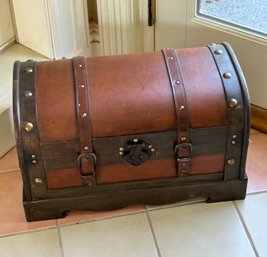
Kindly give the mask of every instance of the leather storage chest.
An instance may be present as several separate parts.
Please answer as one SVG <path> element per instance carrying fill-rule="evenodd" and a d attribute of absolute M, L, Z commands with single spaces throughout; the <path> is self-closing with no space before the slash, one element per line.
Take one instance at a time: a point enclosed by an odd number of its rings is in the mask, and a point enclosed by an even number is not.
<path fill-rule="evenodd" d="M 14 63 L 14 119 L 17 142 L 17 149 L 23 180 L 25 213 L 28 221 L 63 217 L 68 210 L 106 210 L 119 208 L 132 204 L 164 204 L 199 196 L 204 197 L 210 202 L 245 198 L 247 182 L 245 169 L 250 123 L 249 99 L 246 84 L 241 70 L 231 47 L 226 43 L 209 45 L 206 47 L 182 49 L 166 49 L 159 52 L 129 55 L 85 58 L 79 57 L 55 61 L 37 62 L 31 61 Z"/>

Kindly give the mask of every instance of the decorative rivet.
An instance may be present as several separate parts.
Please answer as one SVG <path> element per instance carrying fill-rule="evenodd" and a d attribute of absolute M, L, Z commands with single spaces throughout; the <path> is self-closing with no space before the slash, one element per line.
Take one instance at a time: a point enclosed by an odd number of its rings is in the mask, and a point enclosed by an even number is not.
<path fill-rule="evenodd" d="M 233 98 L 234 99 L 230 99 L 228 103 L 228 104 L 230 108 L 234 108 L 238 105 L 238 101 L 237 100 Z"/>
<path fill-rule="evenodd" d="M 183 106 L 182 104 L 179 109 L 182 110 L 186 109 L 185 108 L 184 104 Z"/>
<path fill-rule="evenodd" d="M 124 154 L 121 150 L 119 153 L 120 156 L 123 156 Z"/>
<path fill-rule="evenodd" d="M 90 147 L 86 146 L 85 145 L 84 150 L 88 150 L 89 148 Z"/>
<path fill-rule="evenodd" d="M 224 78 L 228 79 L 232 77 L 232 74 L 228 72 L 226 73 L 224 73 L 223 76 Z"/>
<path fill-rule="evenodd" d="M 134 141 L 132 142 L 137 143 L 138 141 L 138 139 L 136 138 L 132 140 Z"/>
<path fill-rule="evenodd" d="M 224 52 L 222 50 L 218 49 L 219 50 L 215 50 L 214 52 L 216 55 L 220 55 Z"/>
<path fill-rule="evenodd" d="M 32 160 L 33 165 L 34 164 L 37 164 L 37 160 Z"/>
<path fill-rule="evenodd" d="M 182 137 L 181 140 L 181 141 L 185 141 L 186 139 L 186 137 Z"/>
<path fill-rule="evenodd" d="M 87 115 L 87 113 L 83 113 L 82 116 L 82 117 L 86 117 Z"/>
<path fill-rule="evenodd" d="M 150 150 L 153 146 L 152 145 L 148 145 L 148 147 Z"/>
<path fill-rule="evenodd" d="M 82 64 L 79 64 L 79 67 L 83 67 Z"/>
<path fill-rule="evenodd" d="M 151 148 L 151 152 L 155 152 L 155 148 Z"/>
<path fill-rule="evenodd" d="M 29 67 L 27 67 L 25 71 L 27 72 L 25 73 L 32 73 L 33 72 L 33 68 Z"/>
<path fill-rule="evenodd" d="M 34 181 L 36 184 L 42 184 L 43 183 L 43 179 L 38 177 L 39 178 L 35 178 Z"/>
<path fill-rule="evenodd" d="M 37 156 L 33 154 L 31 155 L 32 159 L 35 159 L 36 157 Z"/>
<path fill-rule="evenodd" d="M 175 82 L 176 85 L 179 85 L 180 83 L 179 79 L 178 81 L 177 79 Z"/>
<path fill-rule="evenodd" d="M 86 87 L 82 84 L 83 85 L 79 85 L 79 87 L 83 88 Z"/>
<path fill-rule="evenodd" d="M 175 59 L 173 57 L 169 57 L 170 61 L 171 60 Z"/>
<path fill-rule="evenodd" d="M 118 151 L 124 151 L 124 148 L 122 147 L 118 149 L 120 150 Z"/>
<path fill-rule="evenodd" d="M 236 139 L 237 137 L 237 135 L 235 134 L 231 136 L 233 137 L 231 138 Z"/>
<path fill-rule="evenodd" d="M 237 141 L 233 140 L 230 142 L 234 145 L 237 143 L 235 142 Z"/>
<path fill-rule="evenodd" d="M 235 159 L 233 158 L 229 159 L 228 158 L 227 163 L 230 167 L 231 166 L 235 165 Z"/>
<path fill-rule="evenodd" d="M 26 132 L 30 132 L 33 128 L 33 123 L 29 122 L 27 122 L 24 124 L 24 128 Z"/>
<path fill-rule="evenodd" d="M 25 97 L 28 98 L 32 96 L 34 94 L 30 91 L 25 91 L 24 94 Z"/>

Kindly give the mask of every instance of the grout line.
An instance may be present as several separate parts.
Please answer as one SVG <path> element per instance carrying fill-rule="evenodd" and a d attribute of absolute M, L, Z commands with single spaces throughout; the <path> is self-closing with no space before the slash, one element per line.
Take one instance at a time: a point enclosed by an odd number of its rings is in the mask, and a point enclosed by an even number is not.
<path fill-rule="evenodd" d="M 11 172 L 9 173 L 16 172 L 20 171 L 20 168 L 16 168 L 12 169 L 2 170 L 0 171 L 0 175 L 3 174 L 8 173 Z"/>
<path fill-rule="evenodd" d="M 251 192 L 247 193 L 247 196 L 261 194 L 267 193 L 267 189 L 262 189 L 264 190 L 253 192 Z"/>
<path fill-rule="evenodd" d="M 56 221 L 57 225 L 58 236 L 60 249 L 61 257 L 64 257 L 65 256 L 64 251 L 64 249 L 63 244 L 61 231 L 59 226 L 58 225 L 58 221 L 57 223 Z"/>
<path fill-rule="evenodd" d="M 97 222 L 99 221 L 106 220 L 110 219 L 117 218 L 124 216 L 128 216 L 146 212 L 146 210 L 139 210 L 141 211 L 136 211 L 123 214 L 119 214 L 117 215 L 104 217 L 104 218 L 87 220 L 78 221 L 78 220 L 74 222 L 76 223 L 63 224 L 59 224 L 57 220 L 57 225 L 59 228 L 69 226 L 77 225 L 87 223 Z"/>
<path fill-rule="evenodd" d="M 148 210 L 146 206 L 145 207 L 146 213 L 148 221 L 152 235 L 154 243 L 157 253 L 158 257 L 161 257 L 161 254 L 157 240 L 154 230 L 151 219 L 150 218 Z"/>
<path fill-rule="evenodd" d="M 250 243 L 256 257 L 260 257 L 260 256 L 253 241 L 252 237 L 247 227 L 244 219 L 235 201 L 233 201 L 236 211 L 243 227 Z"/>

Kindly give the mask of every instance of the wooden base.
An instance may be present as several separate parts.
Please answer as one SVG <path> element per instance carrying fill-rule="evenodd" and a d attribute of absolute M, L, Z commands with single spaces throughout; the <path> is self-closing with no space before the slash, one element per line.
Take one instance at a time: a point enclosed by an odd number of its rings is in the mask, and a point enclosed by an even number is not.
<path fill-rule="evenodd" d="M 267 110 L 263 108 L 252 104 L 251 107 L 251 127 L 260 131 L 267 133 Z"/>
<path fill-rule="evenodd" d="M 207 202 L 213 202 L 244 199 L 246 195 L 247 178 L 243 180 L 239 179 L 227 181 L 198 182 L 187 184 L 182 184 L 165 187 L 154 187 L 138 189 L 112 191 L 77 197 L 62 198 L 41 200 L 28 202 L 24 200 L 24 207 L 27 221 L 35 221 L 40 220 L 61 218 L 65 216 L 68 211 L 75 210 L 88 210 L 92 211 L 107 210 L 112 210 L 136 204 L 160 205 L 173 203 L 196 197 L 201 197 L 205 198 Z"/>

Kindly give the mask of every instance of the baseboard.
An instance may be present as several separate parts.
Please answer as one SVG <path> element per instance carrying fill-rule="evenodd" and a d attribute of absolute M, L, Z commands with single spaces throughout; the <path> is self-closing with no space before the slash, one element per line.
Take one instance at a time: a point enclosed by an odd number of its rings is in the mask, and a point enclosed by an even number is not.
<path fill-rule="evenodd" d="M 251 104 L 251 127 L 260 131 L 267 133 L 267 109 L 265 109 L 261 107 Z"/>

